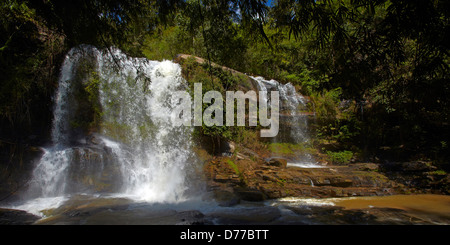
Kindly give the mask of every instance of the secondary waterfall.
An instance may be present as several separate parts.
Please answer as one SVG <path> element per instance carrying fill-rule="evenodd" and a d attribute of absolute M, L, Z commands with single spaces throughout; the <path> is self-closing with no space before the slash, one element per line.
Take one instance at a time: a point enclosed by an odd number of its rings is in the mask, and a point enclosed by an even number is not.
<path fill-rule="evenodd" d="M 187 199 L 185 194 L 189 187 L 189 174 L 194 171 L 195 159 L 191 150 L 191 127 L 174 127 L 173 120 L 177 117 L 172 110 L 177 103 L 171 96 L 175 90 L 186 90 L 186 82 L 181 76 L 181 66 L 169 61 L 152 61 L 142 58 L 130 58 L 119 50 L 112 48 L 107 53 L 90 46 L 82 46 L 73 49 L 68 53 L 62 66 L 58 89 L 55 98 L 54 118 L 52 132 L 52 145 L 44 150 L 44 154 L 38 162 L 34 171 L 28 194 L 29 198 L 41 198 L 54 197 L 79 193 L 96 193 L 101 192 L 113 193 L 151 202 L 177 202 Z"/>
<path fill-rule="evenodd" d="M 301 111 L 306 109 L 307 103 L 304 97 L 296 91 L 295 87 L 291 83 L 283 84 L 275 80 L 267 80 L 262 77 L 255 77 L 251 76 L 252 79 L 257 82 L 259 91 L 279 91 L 280 97 L 280 134 L 272 140 L 282 143 L 287 142 L 297 144 L 303 144 L 308 143 L 309 137 L 307 129 L 308 127 L 308 117 Z M 289 159 L 291 160 L 290 164 L 302 167 L 319 167 L 316 163 L 311 155 L 302 153 L 304 154 L 297 154 L 294 159 Z M 269 100 L 266 96 L 265 101 Z"/>

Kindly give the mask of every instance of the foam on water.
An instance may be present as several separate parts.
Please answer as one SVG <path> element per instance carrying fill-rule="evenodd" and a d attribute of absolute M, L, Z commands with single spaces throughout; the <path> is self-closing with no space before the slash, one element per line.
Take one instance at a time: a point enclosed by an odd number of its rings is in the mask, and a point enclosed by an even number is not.
<path fill-rule="evenodd" d="M 86 164 L 82 166 L 78 162 L 90 157 L 83 152 L 90 152 L 90 148 L 77 148 L 73 143 L 73 132 L 71 132 L 71 121 L 76 113 L 78 104 L 74 95 L 74 87 L 81 82 L 86 86 L 87 81 L 79 81 L 79 69 L 87 62 L 91 62 L 93 69 L 92 74 L 96 74 L 98 81 L 98 94 L 101 112 L 100 132 L 95 136 L 108 151 L 107 155 L 99 155 L 99 163 L 106 166 L 118 163 L 119 167 L 121 185 L 114 194 L 149 202 L 173 203 L 188 200 L 185 192 L 188 188 L 187 177 L 194 163 L 191 149 L 191 128 L 175 126 L 173 121 L 177 116 L 173 109 L 176 102 L 171 100 L 172 93 L 179 90 L 185 90 L 186 82 L 181 76 L 181 69 L 179 65 L 169 61 L 152 61 L 142 58 L 131 58 L 113 47 L 111 52 L 104 52 L 91 46 L 82 46 L 73 49 L 68 53 L 63 64 L 55 99 L 54 117 L 52 131 L 52 146 L 48 147 L 36 165 L 27 196 L 29 203 L 19 206 L 34 213 L 47 204 L 53 206 L 51 200 L 63 200 L 66 195 L 77 194 L 75 188 L 67 184 L 74 172 L 82 172 L 79 168 L 90 168 Z M 103 171 L 105 167 L 92 167 L 92 171 Z M 102 173 L 91 173 L 86 174 L 102 176 Z"/>
<path fill-rule="evenodd" d="M 20 210 L 24 210 L 30 213 L 40 217 L 45 217 L 45 215 L 43 211 L 59 207 L 69 199 L 69 197 L 65 196 L 58 196 L 56 197 L 42 197 L 29 200 L 25 202 L 10 206 L 8 208 Z"/>

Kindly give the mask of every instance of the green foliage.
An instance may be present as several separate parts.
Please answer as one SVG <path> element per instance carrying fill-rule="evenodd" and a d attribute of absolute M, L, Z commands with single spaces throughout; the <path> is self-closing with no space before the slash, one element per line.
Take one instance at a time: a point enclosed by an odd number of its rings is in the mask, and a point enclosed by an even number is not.
<path fill-rule="evenodd" d="M 442 170 L 434 170 L 436 171 L 428 172 L 429 175 L 447 175 L 448 173 L 446 171 Z"/>
<path fill-rule="evenodd" d="M 246 147 L 247 148 L 257 150 L 263 148 L 264 146 L 259 136 L 260 132 L 257 128 L 243 127 L 235 127 L 234 132 L 231 138 L 231 140 Z"/>
<path fill-rule="evenodd" d="M 268 147 L 269 151 L 270 151 L 275 154 L 288 155 L 292 154 L 294 153 L 294 149 L 292 149 L 292 145 L 288 143 L 270 143 Z"/>
<path fill-rule="evenodd" d="M 334 164 L 340 165 L 345 164 L 350 162 L 350 161 L 353 157 L 353 152 L 351 151 L 343 151 L 337 152 L 327 151 L 326 153 L 331 163 Z"/>
<path fill-rule="evenodd" d="M 328 122 L 332 122 L 337 119 L 339 113 L 339 109 L 340 97 L 343 91 L 339 88 L 333 90 L 327 91 L 326 90 L 320 93 L 314 93 L 311 95 L 311 99 L 314 105 L 315 112 L 316 114 L 316 118 L 320 121 L 325 123 Z"/>
<path fill-rule="evenodd" d="M 347 147 L 352 144 L 362 147 L 375 149 L 382 145 L 405 145 L 411 149 L 419 148 L 428 151 L 431 155 L 448 156 L 440 143 L 447 141 L 449 131 L 446 122 L 450 114 L 448 80 L 449 68 L 448 45 L 444 45 L 449 21 L 447 1 L 295 1 L 281 0 L 274 3 L 272 8 L 248 5 L 248 1 L 188 1 L 178 12 L 170 26 L 147 39 L 158 58 L 171 58 L 177 52 L 193 54 L 247 73 L 294 84 L 298 90 L 311 97 L 316 115 L 316 132 L 319 137 L 343 143 Z M 200 80 L 212 82 L 211 88 L 232 87 L 235 81 L 225 78 L 211 79 L 221 75 L 209 70 Z M 228 137 L 233 137 L 227 130 L 215 129 Z M 351 101 L 349 108 L 341 108 L 342 102 Z"/>
<path fill-rule="evenodd" d="M 99 99 L 99 92 L 100 80 L 99 76 L 95 70 L 96 62 L 92 57 L 85 57 L 76 68 L 74 77 L 70 84 L 72 93 L 69 98 L 69 103 L 77 103 L 75 104 L 70 104 L 77 109 L 72 116 L 71 114 L 70 122 L 73 129 L 80 129 L 84 132 L 88 133 L 89 132 L 98 130 L 101 122 L 102 114 L 103 114 Z"/>
<path fill-rule="evenodd" d="M 102 116 L 102 111 L 99 99 L 99 93 L 100 79 L 97 73 L 96 72 L 92 72 L 88 81 L 84 88 L 86 92 L 88 95 L 88 100 L 91 105 L 92 105 L 93 115 L 93 119 L 89 126 L 92 128 L 97 128 L 101 120 Z"/>
<path fill-rule="evenodd" d="M 247 73 L 294 84 L 299 91 L 311 98 L 317 118 L 315 127 L 319 137 L 374 149 L 385 145 L 396 146 L 403 145 L 411 151 L 426 151 L 428 155 L 438 158 L 450 158 L 448 149 L 450 105 L 449 60 L 448 31 L 450 22 L 449 1 L 361 1 L 338 0 L 334 1 L 300 1 L 278 0 L 270 8 L 261 1 L 217 1 L 213 0 L 135 1 L 30 1 L 6 0 L 0 4 L 0 70 L 1 74 L 0 97 L 0 114 L 2 127 L 20 135 L 26 126 L 35 125 L 46 114 L 46 125 L 51 118 L 51 101 L 60 62 L 67 48 L 81 44 L 91 44 L 101 47 L 117 46 L 130 54 L 161 60 L 174 58 L 178 53 L 192 54 L 208 60 L 203 66 L 192 60 L 184 61 L 183 73 L 190 83 L 201 82 L 204 89 L 221 91 L 236 89 L 240 85 L 246 88 L 251 87 L 245 78 L 208 65 L 210 61 Z M 201 128 L 206 136 L 252 142 L 256 141 L 252 131 L 247 128 L 229 127 Z M 85 89 L 87 101 L 95 101 L 96 81 L 94 76 Z M 341 104 L 349 101 L 351 105 L 344 109 Z M 95 105 L 93 115 L 100 115 Z"/>
<path fill-rule="evenodd" d="M 63 49 L 63 37 L 57 33 L 47 28 L 34 9 L 30 7 L 27 1 L 6 0 L 0 3 L 0 34 L 0 124 L 3 130 L 2 137 L 18 137 L 17 135 L 26 134 L 32 131 L 39 131 L 45 128 L 48 113 L 47 108 L 53 91 L 56 73 L 55 64 L 61 61 L 58 57 Z"/>
<path fill-rule="evenodd" d="M 165 28 L 159 28 L 155 31 L 147 35 L 143 43 L 142 52 L 147 59 L 154 60 L 172 60 L 177 54 L 184 53 L 192 53 L 192 50 L 189 45 L 189 40 L 186 40 L 186 33 L 178 26 L 173 26 Z"/>

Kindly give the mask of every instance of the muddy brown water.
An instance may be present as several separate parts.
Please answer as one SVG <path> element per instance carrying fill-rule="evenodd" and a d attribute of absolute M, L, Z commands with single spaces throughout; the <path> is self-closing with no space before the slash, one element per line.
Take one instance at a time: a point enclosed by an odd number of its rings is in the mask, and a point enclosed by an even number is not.
<path fill-rule="evenodd" d="M 0 217 L 4 224 L 14 224 L 18 223 L 29 224 L 113 224 L 203 224 L 207 225 L 222 224 L 315 224 L 436 224 L 450 225 L 450 196 L 440 195 L 422 194 L 424 195 L 404 195 L 361 197 L 329 198 L 285 198 L 263 202 L 249 202 L 230 207 L 221 207 L 209 202 L 199 202 L 195 201 L 177 204 L 136 203 L 135 201 L 126 198 L 112 197 L 101 197 L 78 195 L 60 202 L 52 208 L 46 208 L 36 204 L 31 204 L 14 207 L 18 209 L 29 209 L 33 206 L 44 217 L 29 219 L 26 212 L 19 213 L 13 210 L 5 210 Z M 24 221 L 20 221 L 23 217 L 28 218 Z"/>
<path fill-rule="evenodd" d="M 450 219 L 450 196 L 443 195 L 423 194 L 418 195 L 401 195 L 385 196 L 363 197 L 355 197 L 349 198 L 333 199 L 333 203 L 337 206 L 343 207 L 346 209 L 354 209 L 377 208 L 390 208 L 401 209 L 412 213 L 439 216 Z"/>

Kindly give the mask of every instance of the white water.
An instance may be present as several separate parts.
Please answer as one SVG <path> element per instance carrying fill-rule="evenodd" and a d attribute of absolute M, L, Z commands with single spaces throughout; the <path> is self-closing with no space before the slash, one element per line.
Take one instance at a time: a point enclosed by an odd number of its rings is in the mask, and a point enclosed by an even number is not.
<path fill-rule="evenodd" d="M 266 80 L 261 77 L 250 77 L 257 82 L 260 91 L 269 91 L 274 90 L 279 91 L 280 95 L 281 103 L 281 111 L 289 115 L 290 116 L 289 120 L 292 125 L 296 125 L 295 127 L 291 127 L 290 133 L 292 138 L 298 143 L 306 142 L 308 138 L 306 131 L 306 121 L 304 117 L 300 117 L 300 110 L 306 106 L 306 102 L 304 97 L 296 91 L 295 87 L 290 83 L 282 84 L 274 80 Z M 269 98 L 263 98 L 267 101 Z"/>
<path fill-rule="evenodd" d="M 191 141 L 191 128 L 179 127 L 174 126 L 174 120 L 178 115 L 173 114 L 173 109 L 177 102 L 172 100 L 173 91 L 184 89 L 185 82 L 181 75 L 181 68 L 176 64 L 169 61 L 159 62 L 127 57 L 117 49 L 114 54 L 121 62 L 121 70 L 118 74 L 109 66 L 114 65 L 108 56 L 100 57 L 99 62 L 101 81 L 100 98 L 103 109 L 103 123 L 110 126 L 119 127 L 122 135 L 118 138 L 128 146 L 124 148 L 116 142 L 103 139 L 106 145 L 111 148 L 118 158 L 122 160 L 121 169 L 123 180 L 122 194 L 146 201 L 165 202 L 175 202 L 185 200 L 184 192 L 186 188 L 186 169 L 192 156 L 190 151 Z M 108 127 L 104 127 L 101 132 L 106 135 L 115 135 Z"/>
<path fill-rule="evenodd" d="M 336 198 L 321 198 L 323 199 L 316 198 L 312 198 L 292 197 L 284 197 L 286 198 L 282 198 L 274 200 L 268 201 L 267 204 L 271 206 L 287 205 L 288 206 L 335 206 Z"/>
<path fill-rule="evenodd" d="M 111 175 L 107 168 L 121 179 L 114 181 L 121 184 L 109 195 L 122 196 L 148 202 L 175 203 L 187 200 L 185 193 L 188 188 L 188 176 L 194 164 L 191 148 L 191 127 L 175 127 L 173 121 L 176 116 L 171 109 L 178 103 L 170 98 L 175 90 L 185 90 L 186 82 L 181 76 L 181 68 L 176 64 L 169 61 L 151 61 L 141 58 L 130 58 L 117 49 L 112 49 L 112 53 L 103 52 L 91 46 L 83 46 L 71 50 L 67 55 L 63 64 L 55 99 L 54 117 L 52 131 L 52 145 L 44 150 L 44 154 L 36 165 L 28 191 L 24 194 L 26 201 L 15 208 L 24 209 L 36 214 L 40 210 L 54 207 L 71 195 L 81 193 L 84 189 L 75 182 L 81 180 L 93 184 L 95 179 L 105 178 Z M 80 82 L 87 86 L 88 79 L 93 78 L 88 75 L 81 80 L 75 77 L 83 62 L 93 62 L 93 72 L 98 80 L 98 92 L 101 111 L 100 133 L 85 138 L 73 133 L 71 121 L 76 116 L 78 104 L 74 95 L 74 84 Z M 97 142 L 92 146 L 89 137 Z"/>
<path fill-rule="evenodd" d="M 250 77 L 257 82 L 259 91 L 270 91 L 272 90 L 279 91 L 281 102 L 281 113 L 287 115 L 285 120 L 290 124 L 289 131 L 289 135 L 295 144 L 303 144 L 309 142 L 309 137 L 307 131 L 307 117 L 301 114 L 301 109 L 306 108 L 306 101 L 304 97 L 296 91 L 295 87 L 291 83 L 283 84 L 273 80 L 267 80 L 262 77 L 254 77 Z M 288 166 L 304 168 L 312 168 L 323 167 L 315 161 L 311 155 L 307 154 L 297 154 L 296 158 L 288 161 Z M 282 142 L 284 139 L 275 138 L 275 142 Z M 264 97 L 265 101 L 269 101 L 267 97 Z"/>
<path fill-rule="evenodd" d="M 73 115 L 75 105 L 71 95 L 72 87 L 72 80 L 75 74 L 76 62 L 82 58 L 82 53 L 76 49 L 72 49 L 66 56 L 62 66 L 55 98 L 54 116 L 51 135 L 52 139 L 52 146 L 44 149 L 44 153 L 34 169 L 32 178 L 27 195 L 30 198 L 51 198 L 61 196 L 65 194 L 66 184 L 66 180 L 68 175 L 68 171 L 73 154 L 73 149 L 68 147 L 70 136 L 70 121 Z"/>
<path fill-rule="evenodd" d="M 44 198 L 61 196 L 65 194 L 67 173 L 70 164 L 70 160 L 72 156 L 72 149 L 62 149 L 58 150 L 55 146 L 49 149 L 46 149 L 44 154 L 39 161 L 33 173 L 33 180 L 31 183 L 30 188 L 33 197 L 40 197 Z"/>
<path fill-rule="evenodd" d="M 111 53 L 102 51 L 90 46 L 83 46 L 71 50 L 67 55 L 61 69 L 58 89 L 55 96 L 54 118 L 52 128 L 52 145 L 44 150 L 44 154 L 36 164 L 28 190 L 24 195 L 24 202 L 14 207 L 38 214 L 43 210 L 57 207 L 73 195 L 80 194 L 127 197 L 134 200 L 153 203 L 173 203 L 188 202 L 196 197 L 189 193 L 192 180 L 191 175 L 195 170 L 195 157 L 191 149 L 192 127 L 175 126 L 176 115 L 173 109 L 179 102 L 174 100 L 172 96 L 176 90 L 186 90 L 186 81 L 182 78 L 180 66 L 170 61 L 152 61 L 142 58 L 130 58 L 119 50 L 113 48 Z M 79 103 L 75 89 L 77 84 L 85 87 L 94 80 L 98 83 L 98 101 L 101 111 L 98 133 L 86 135 L 73 130 L 73 120 L 79 117 Z M 257 81 L 262 91 L 276 90 L 280 91 L 281 105 L 296 123 L 300 117 L 296 117 L 300 107 L 305 105 L 304 99 L 291 84 L 284 85 L 272 80 L 268 81 L 259 77 L 253 78 Z M 308 138 L 302 127 L 292 127 L 291 136 L 299 142 L 304 142 Z M 302 164 L 313 167 L 310 162 L 296 161 L 289 165 Z M 90 64 L 91 70 L 84 72 L 86 62 Z M 101 185 L 97 184 L 106 178 L 111 182 Z M 108 190 L 96 190 L 104 188 Z"/>

